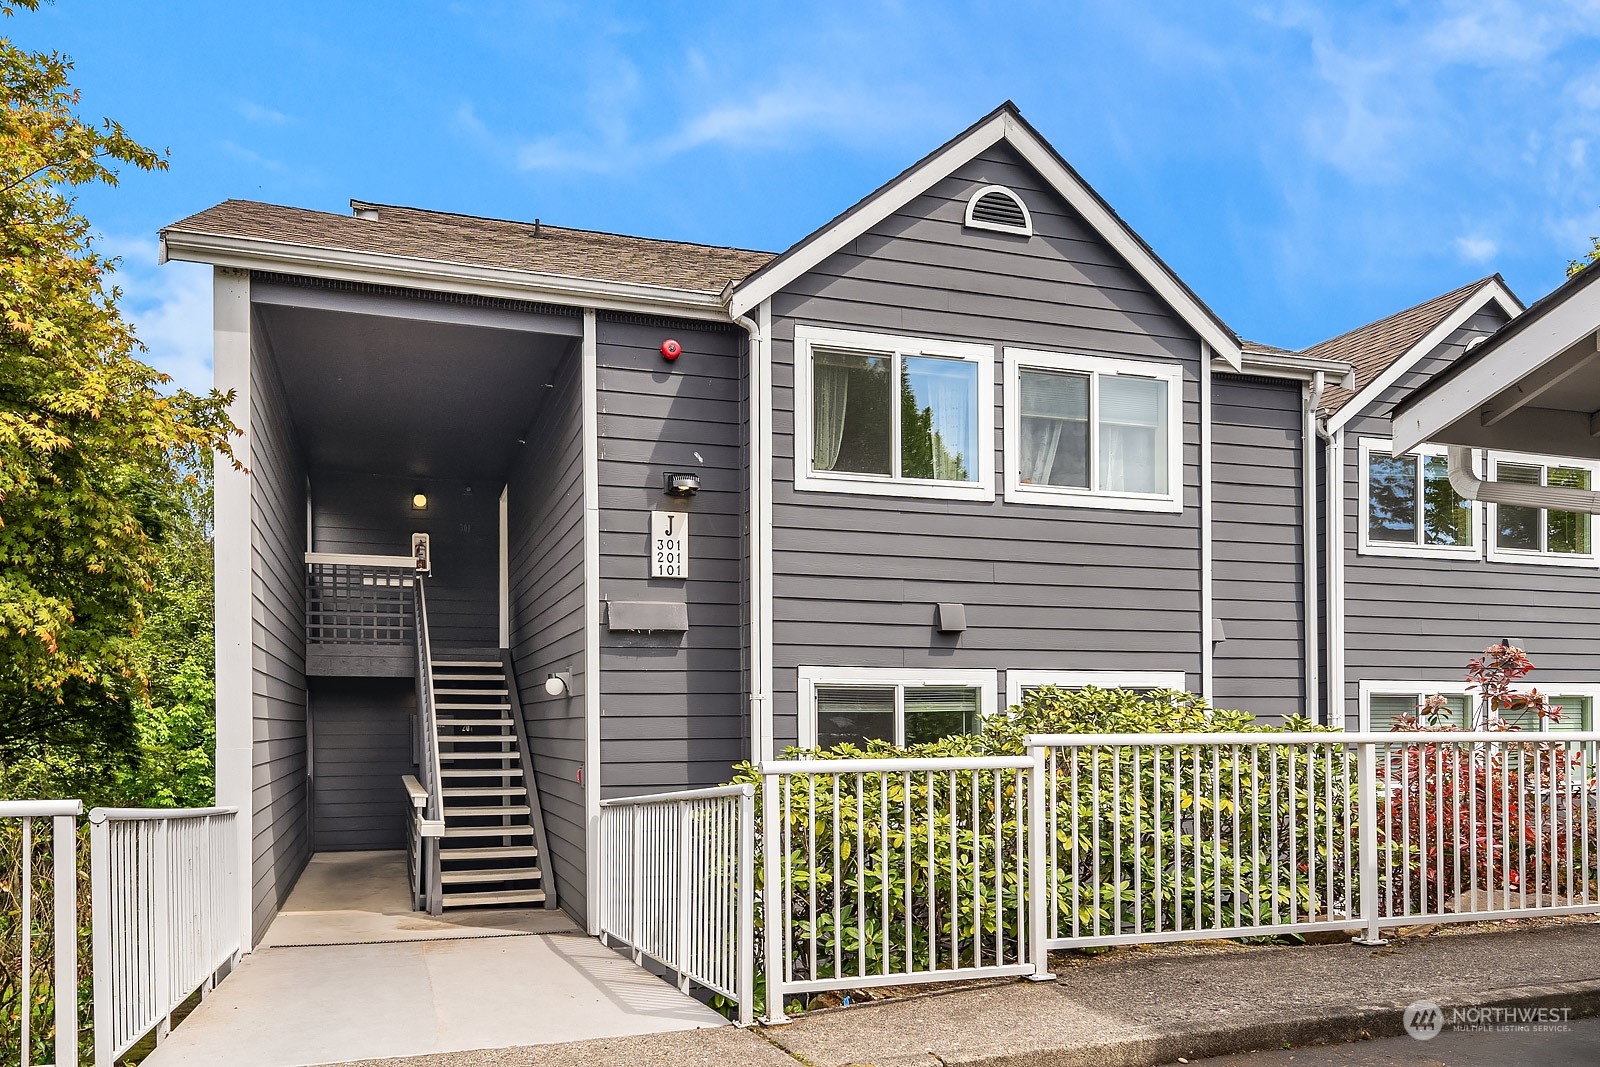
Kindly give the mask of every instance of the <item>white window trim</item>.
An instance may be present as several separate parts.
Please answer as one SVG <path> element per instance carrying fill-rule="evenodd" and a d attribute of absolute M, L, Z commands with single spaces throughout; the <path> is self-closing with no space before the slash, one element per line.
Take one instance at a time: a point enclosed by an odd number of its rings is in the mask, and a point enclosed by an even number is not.
<path fill-rule="evenodd" d="M 993 384 L 995 353 L 993 346 L 936 339 L 888 335 L 799 324 L 794 329 L 794 482 L 795 490 L 957 500 L 992 501 L 995 497 Z M 812 471 L 812 349 L 814 345 L 859 350 L 867 353 L 938 356 L 965 360 L 977 364 L 977 429 L 976 482 L 958 483 L 874 475 Z M 897 433 L 891 431 L 891 448 L 898 449 Z"/>
<path fill-rule="evenodd" d="M 1005 499 L 1009 502 L 1104 509 L 1172 513 L 1182 513 L 1184 485 L 1183 444 L 1184 435 L 1182 367 L 1178 365 L 1072 353 L 1006 348 L 1004 352 L 1004 425 Z M 1164 494 L 1143 494 L 1025 484 L 1020 479 L 1021 444 L 1020 373 L 1024 368 L 1160 379 L 1167 383 L 1168 425 L 1168 492 Z M 1091 387 L 1090 427 L 1095 420 L 1098 390 Z M 1091 479 L 1097 476 L 1098 456 L 1089 456 Z"/>
<path fill-rule="evenodd" d="M 1600 555 L 1594 551 L 1596 536 L 1600 534 L 1594 519 L 1590 518 L 1591 553 L 1582 554 L 1567 554 L 1500 548 L 1497 539 L 1499 505 L 1490 503 L 1485 534 L 1489 561 L 1495 562 L 1579 568 L 1600 568 Z M 1581 468 L 1591 471 L 1591 486 L 1600 486 L 1600 463 L 1578 459 L 1500 450 L 1488 450 L 1486 464 L 1487 480 L 1495 480 L 1498 461 L 1533 464 L 1546 468 L 1553 466 Z"/>
<path fill-rule="evenodd" d="M 1007 708 L 1021 704 L 1025 689 L 1048 685 L 1067 690 L 1079 689 L 1091 686 L 1103 690 L 1132 688 L 1143 689 L 1165 689 L 1181 692 L 1188 690 L 1184 671 L 1055 670 L 1011 669 L 1006 672 Z"/>
<path fill-rule="evenodd" d="M 1358 517 L 1358 554 L 1366 556 L 1387 556 L 1413 558 L 1466 559 L 1482 559 L 1487 533 L 1483 520 L 1483 505 L 1477 501 L 1469 501 L 1473 542 L 1470 547 L 1429 545 L 1420 543 L 1410 545 L 1370 540 L 1370 458 L 1375 454 L 1392 455 L 1392 443 L 1389 439 L 1361 437 L 1358 443 L 1358 475 L 1360 509 Z M 1424 456 L 1447 456 L 1447 447 L 1425 443 L 1409 453 Z"/>
<path fill-rule="evenodd" d="M 816 746 L 816 687 L 832 685 L 865 686 L 896 686 L 896 738 L 902 737 L 904 728 L 903 687 L 963 685 L 979 689 L 980 714 L 985 718 L 997 712 L 998 680 L 996 670 L 957 668 L 873 668 L 800 666 L 798 670 L 798 746 L 805 750 Z"/>
<path fill-rule="evenodd" d="M 1370 698 L 1375 695 L 1465 695 L 1474 699 L 1468 711 L 1473 717 L 1474 723 L 1452 723 L 1451 725 L 1467 727 L 1474 725 L 1477 716 L 1477 695 L 1465 681 L 1393 680 L 1360 680 L 1358 684 L 1359 717 L 1359 732 L 1371 732 L 1370 717 Z"/>
<path fill-rule="evenodd" d="M 1535 688 L 1547 697 L 1570 696 L 1590 699 L 1591 703 L 1591 710 L 1596 720 L 1600 723 L 1600 684 L 1567 684 L 1557 683 L 1546 685 L 1533 679 L 1528 680 L 1532 683 L 1526 688 Z M 1539 732 L 1549 732 L 1549 720 L 1541 719 L 1539 723 Z"/>
<path fill-rule="evenodd" d="M 965 227 L 1032 237 L 1034 232 L 1031 213 L 1019 195 L 1010 188 L 999 185 L 986 185 L 974 192 L 967 202 L 964 223 Z M 976 207 L 980 199 L 991 193 L 999 193 L 1007 197 L 1021 210 L 1024 221 L 1021 227 L 990 222 L 975 218 Z"/>

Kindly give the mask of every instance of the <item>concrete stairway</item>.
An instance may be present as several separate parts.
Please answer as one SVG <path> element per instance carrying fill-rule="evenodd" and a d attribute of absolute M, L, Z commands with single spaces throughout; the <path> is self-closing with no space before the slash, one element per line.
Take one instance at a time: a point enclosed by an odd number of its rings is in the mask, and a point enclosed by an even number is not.
<path fill-rule="evenodd" d="M 440 846 L 442 907 L 538 904 L 546 901 L 545 876 L 534 824 L 537 796 L 526 754 L 520 750 L 508 682 L 502 661 L 479 654 L 439 651 L 431 662 L 439 743 L 445 830 Z"/>

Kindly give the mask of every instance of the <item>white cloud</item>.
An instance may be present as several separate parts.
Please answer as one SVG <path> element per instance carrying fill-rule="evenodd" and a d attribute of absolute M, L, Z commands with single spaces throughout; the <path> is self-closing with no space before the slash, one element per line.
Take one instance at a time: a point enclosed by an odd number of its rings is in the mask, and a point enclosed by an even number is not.
<path fill-rule="evenodd" d="M 270 107 L 245 99 L 235 100 L 235 110 L 248 121 L 264 125 L 279 126 L 286 125 L 294 121 L 291 116 Z"/>
<path fill-rule="evenodd" d="M 172 386 L 203 394 L 212 388 L 212 272 L 206 265 L 177 262 L 158 265 L 158 243 L 148 238 L 107 237 L 98 242 L 102 254 L 121 258 L 113 282 L 124 291 L 119 307 L 148 351 L 141 358 L 173 379 Z"/>
<path fill-rule="evenodd" d="M 1494 257 L 1499 251 L 1498 243 L 1493 239 L 1479 235 L 1462 235 L 1455 239 L 1455 247 L 1461 258 L 1472 263 L 1484 263 Z"/>

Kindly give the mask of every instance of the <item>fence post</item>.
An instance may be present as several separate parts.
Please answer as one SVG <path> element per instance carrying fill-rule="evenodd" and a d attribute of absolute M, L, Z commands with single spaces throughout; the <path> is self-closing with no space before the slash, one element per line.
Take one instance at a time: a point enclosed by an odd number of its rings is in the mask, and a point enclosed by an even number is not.
<path fill-rule="evenodd" d="M 1028 854 L 1028 948 L 1034 971 L 1029 977 L 1032 981 L 1053 981 L 1055 976 L 1049 970 L 1048 949 L 1049 931 L 1046 869 L 1053 843 L 1048 840 L 1045 798 L 1047 762 L 1050 750 L 1046 746 L 1030 744 L 1029 750 L 1033 760 L 1029 773 L 1026 835 Z"/>
<path fill-rule="evenodd" d="M 55 1003 L 56 1067 L 77 1067 L 78 1061 L 77 872 L 77 816 L 59 815 L 53 818 L 55 980 L 56 984 Z"/>
<path fill-rule="evenodd" d="M 755 785 L 746 784 L 739 798 L 738 909 L 737 921 L 738 941 L 738 970 L 736 975 L 738 998 L 738 1026 L 750 1026 L 753 1021 L 755 959 L 754 954 L 754 917 Z"/>
<path fill-rule="evenodd" d="M 691 845 L 692 823 L 692 802 L 680 802 L 675 805 L 678 809 L 678 881 L 675 950 L 675 964 L 679 975 L 677 987 L 686 994 L 689 987 L 690 956 L 692 940 L 691 931 L 692 916 L 690 903 L 691 880 L 694 876 Z"/>
<path fill-rule="evenodd" d="M 110 842 L 111 824 L 97 820 L 91 814 L 90 825 L 91 865 L 91 925 L 93 1006 L 95 1059 L 96 1067 L 109 1067 L 113 1062 L 112 992 L 113 994 L 111 947 L 114 934 L 110 878 Z"/>
<path fill-rule="evenodd" d="M 780 864 L 788 858 L 780 855 L 778 843 L 781 839 L 777 791 L 778 775 L 762 774 L 763 872 L 763 927 L 765 946 L 765 1023 L 771 1026 L 789 1022 L 784 1010 L 784 970 L 782 924 L 787 922 L 787 908 L 782 896 Z"/>
<path fill-rule="evenodd" d="M 1357 944 L 1380 945 L 1385 943 L 1379 928 L 1379 877 L 1377 823 L 1380 808 L 1376 772 L 1376 743 L 1369 740 L 1357 742 L 1358 784 L 1356 810 L 1359 832 L 1360 906 L 1363 934 L 1353 939 Z"/>
<path fill-rule="evenodd" d="M 630 917 L 630 942 L 633 960 L 636 965 L 642 965 L 641 945 L 643 940 L 641 928 L 642 921 L 641 898 L 642 870 L 644 850 L 643 843 L 643 806 L 635 806 L 632 810 L 632 822 L 630 848 L 631 853 L 629 883 Z"/>

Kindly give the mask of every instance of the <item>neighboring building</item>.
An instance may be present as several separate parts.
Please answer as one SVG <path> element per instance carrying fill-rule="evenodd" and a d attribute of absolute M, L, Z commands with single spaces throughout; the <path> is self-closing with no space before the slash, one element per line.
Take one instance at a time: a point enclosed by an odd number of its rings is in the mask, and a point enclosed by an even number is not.
<path fill-rule="evenodd" d="M 1349 725 L 1458 682 L 1465 658 L 1501 636 L 1521 640 L 1575 700 L 1600 678 L 1577 605 L 1597 571 L 1587 524 L 1504 515 L 1505 538 L 1423 493 L 1422 532 L 1404 544 L 1405 465 L 1375 459 L 1393 399 L 1521 308 L 1495 278 L 1300 353 L 1240 341 L 1007 103 L 789 250 L 775 255 L 354 202 L 351 217 L 231 200 L 163 230 L 165 256 L 214 264 L 217 387 L 233 391 L 246 472 L 217 472 L 218 800 L 250 811 L 251 937 L 264 929 L 313 850 L 412 847 L 402 776 L 422 779 L 415 803 L 442 806 L 444 857 L 434 906 L 544 900 L 590 918 L 596 860 L 589 846 L 602 797 L 720 783 L 736 762 L 801 746 L 872 735 L 910 742 L 968 728 L 1039 684 L 1185 688 L 1266 717 L 1304 716 Z M 427 625 L 419 635 L 409 560 L 425 533 Z M 1383 470 L 1382 523 L 1372 527 L 1364 471 Z M 1570 465 L 1511 466 L 1502 475 L 1573 479 Z M 1526 607 L 1514 594 L 1530 587 L 1553 598 Z"/>

